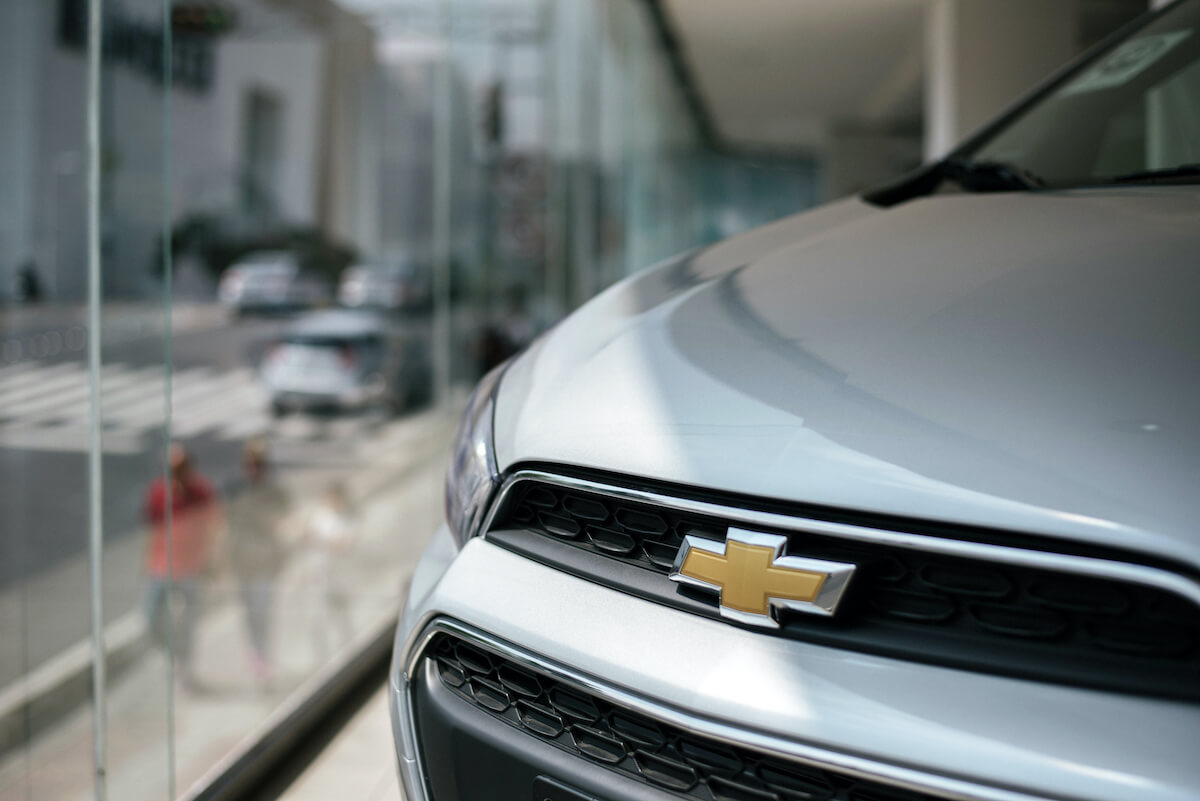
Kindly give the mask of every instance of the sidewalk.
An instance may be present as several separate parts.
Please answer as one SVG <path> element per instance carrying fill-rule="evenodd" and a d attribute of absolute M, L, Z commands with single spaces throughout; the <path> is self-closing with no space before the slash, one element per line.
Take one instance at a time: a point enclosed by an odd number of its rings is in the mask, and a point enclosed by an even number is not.
<path fill-rule="evenodd" d="M 28 328 L 32 326 L 82 324 L 88 320 L 88 308 L 86 304 L 44 304 L 0 307 L 0 329 L 11 330 Z M 124 323 L 134 328 L 138 322 L 161 324 L 164 317 L 164 307 L 161 300 L 136 302 L 132 301 L 103 302 L 101 312 L 102 324 Z M 187 330 L 219 324 L 230 317 L 229 309 L 215 302 L 177 301 L 171 307 L 172 324 Z"/>
<path fill-rule="evenodd" d="M 202 688 L 191 691 L 168 687 L 166 661 L 157 650 L 144 650 L 123 672 L 113 677 L 108 688 L 108 784 L 110 797 L 133 801 L 164 798 L 173 788 L 176 798 L 236 745 L 318 667 L 335 655 L 322 652 L 314 636 L 315 597 L 311 591 L 311 564 L 304 558 L 293 558 L 279 579 L 275 605 L 276 677 L 269 687 L 258 686 L 249 673 L 243 614 L 232 587 L 222 583 L 209 588 L 207 610 L 197 631 L 195 668 Z M 439 518 L 444 461 L 457 414 L 446 409 L 423 413 L 377 448 L 378 457 L 372 465 L 346 478 L 347 489 L 360 506 L 360 539 L 349 560 L 356 587 L 350 611 L 353 632 L 362 632 L 397 610 L 400 591 Z M 46 798 L 62 801 L 92 797 L 92 707 L 86 702 L 40 734 L 0 759 L 0 799 Z M 311 470 L 289 475 L 288 482 L 298 497 L 313 497 L 329 478 L 329 471 Z M 137 611 L 121 617 L 108 631 L 119 634 L 121 626 L 137 630 L 135 639 L 145 640 Z M 105 552 L 106 572 L 129 555 Z M 174 700 L 174 727 L 168 725 L 168 697 Z M 174 754 L 174 777 L 167 770 L 171 750 Z M 141 589 L 139 576 L 129 586 Z M 26 609 L 38 607 L 25 598 Z M 25 685 L 38 683 L 28 676 Z"/>
<path fill-rule="evenodd" d="M 40 305 L 0 307 L 0 364 L 9 363 L 56 354 L 39 352 L 46 349 L 82 350 L 86 341 L 88 310 L 86 305 L 74 304 L 68 305 L 38 304 Z M 101 326 L 103 341 L 108 345 L 163 335 L 166 325 L 166 311 L 162 302 L 105 302 L 101 311 Z M 213 328 L 227 324 L 231 318 L 230 310 L 216 303 L 178 302 L 170 306 L 171 331 L 175 335 Z"/>

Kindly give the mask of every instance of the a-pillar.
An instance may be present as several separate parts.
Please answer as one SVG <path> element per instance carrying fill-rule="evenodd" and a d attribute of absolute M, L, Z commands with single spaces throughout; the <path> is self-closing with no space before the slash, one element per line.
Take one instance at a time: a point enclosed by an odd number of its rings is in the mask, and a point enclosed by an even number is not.
<path fill-rule="evenodd" d="M 939 158 L 1079 52 L 1079 0 L 931 0 L 927 6 L 926 31 L 925 157 Z"/>

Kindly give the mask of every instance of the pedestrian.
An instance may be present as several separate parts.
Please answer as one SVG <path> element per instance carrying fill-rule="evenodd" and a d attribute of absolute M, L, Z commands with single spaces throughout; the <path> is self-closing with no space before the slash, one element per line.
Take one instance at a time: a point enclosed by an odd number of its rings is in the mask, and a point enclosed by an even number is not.
<path fill-rule="evenodd" d="M 354 546 L 354 521 L 347 492 L 339 481 L 328 485 L 316 505 L 310 509 L 304 520 L 303 539 L 309 553 L 308 586 L 312 594 L 313 607 L 312 628 L 314 649 L 319 660 L 327 660 L 333 651 L 330 646 L 336 636 L 339 646 L 348 643 L 353 635 L 349 611 L 354 576 L 346 560 Z"/>
<path fill-rule="evenodd" d="M 228 530 L 227 552 L 228 566 L 237 584 L 249 638 L 251 670 L 258 683 L 266 685 L 272 677 L 271 640 L 271 623 L 277 579 L 286 557 L 285 539 L 291 504 L 289 495 L 274 477 L 270 468 L 268 447 L 265 439 L 253 438 L 244 444 L 242 456 L 242 477 L 227 493 L 227 512 Z"/>
<path fill-rule="evenodd" d="M 29 260 L 20 267 L 17 275 L 18 289 L 22 301 L 27 304 L 39 304 L 42 299 L 42 284 L 35 261 Z"/>
<path fill-rule="evenodd" d="M 220 518 L 219 504 L 210 483 L 196 471 L 191 455 L 179 443 L 173 443 L 168 450 L 169 477 L 156 477 L 146 492 L 144 512 L 149 532 L 146 554 L 147 585 L 144 607 L 151 639 L 162 648 L 173 649 L 178 679 L 186 689 L 196 688 L 192 657 L 194 633 L 201 609 L 201 582 L 210 564 L 214 538 Z"/>

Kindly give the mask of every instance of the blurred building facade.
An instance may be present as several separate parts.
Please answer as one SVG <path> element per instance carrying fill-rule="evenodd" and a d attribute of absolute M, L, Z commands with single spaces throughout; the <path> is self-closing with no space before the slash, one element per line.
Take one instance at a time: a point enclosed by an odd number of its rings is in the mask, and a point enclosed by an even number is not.
<path fill-rule="evenodd" d="M 372 233 L 362 222 L 376 178 L 377 141 L 367 127 L 367 94 L 376 69 L 373 32 L 361 19 L 329 0 L 301 0 L 176 3 L 169 9 L 154 0 L 128 0 L 104 5 L 102 217 L 106 294 L 139 298 L 157 291 L 164 226 L 203 217 L 231 227 L 310 226 L 337 240 L 361 246 Z M 75 302 L 84 298 L 84 146 L 87 3 L 83 0 L 15 0 L 6 8 L 0 105 L 8 124 L 1 126 L 0 171 L 7 187 L 0 212 L 0 295 L 10 293 L 16 269 L 33 264 L 51 297 Z"/>

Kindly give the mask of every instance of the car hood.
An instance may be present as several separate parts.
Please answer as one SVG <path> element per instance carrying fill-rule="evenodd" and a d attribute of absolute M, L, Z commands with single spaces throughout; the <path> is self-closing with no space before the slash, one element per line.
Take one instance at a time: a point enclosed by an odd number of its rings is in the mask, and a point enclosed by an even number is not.
<path fill-rule="evenodd" d="M 924 519 L 976 524 L 1141 550 L 1200 565 L 1196 494 L 1200 483 L 1200 266 L 1195 229 L 1200 197 L 1195 188 L 1177 187 L 928 197 L 886 210 L 851 199 L 776 223 L 658 267 L 610 288 L 558 326 L 512 365 L 502 385 L 496 412 L 496 448 L 501 469 L 532 462 L 558 463 L 753 495 Z"/>

